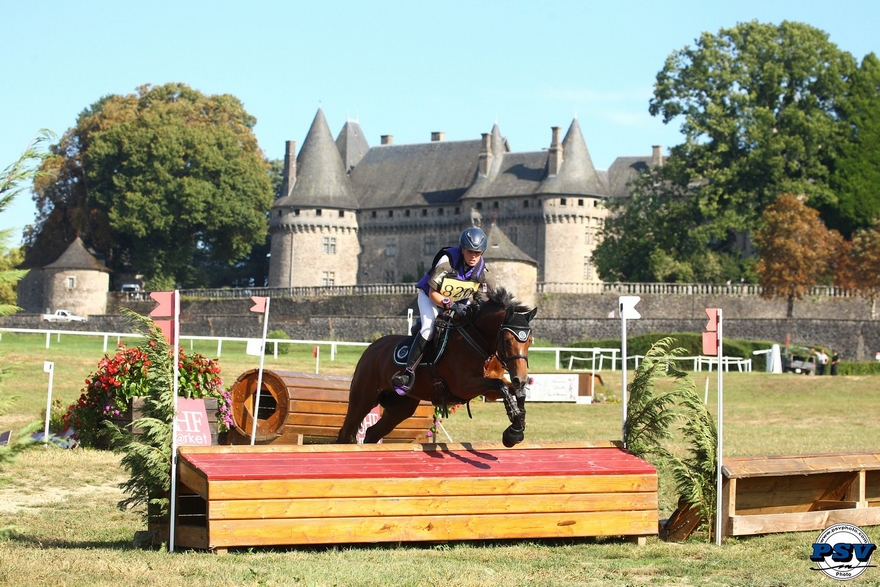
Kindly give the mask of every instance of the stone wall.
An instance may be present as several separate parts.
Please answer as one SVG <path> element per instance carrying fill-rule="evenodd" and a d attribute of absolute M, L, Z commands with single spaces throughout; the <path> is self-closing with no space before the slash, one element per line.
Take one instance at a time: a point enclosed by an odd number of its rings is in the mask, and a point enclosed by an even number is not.
<path fill-rule="evenodd" d="M 724 309 L 724 338 L 764 340 L 783 344 L 789 335 L 793 344 L 807 344 L 837 349 L 847 360 L 873 360 L 880 349 L 880 321 L 872 320 L 869 303 L 857 298 L 819 298 L 795 302 L 793 319 L 785 318 L 785 300 L 769 301 L 749 296 L 645 296 L 636 307 L 643 319 L 627 321 L 627 333 L 632 336 L 654 333 L 701 332 L 707 321 L 704 310 L 707 306 Z M 407 309 L 415 309 L 415 295 L 349 296 L 302 299 L 271 299 L 269 330 L 281 329 L 297 340 L 321 340 L 368 341 L 379 335 L 405 332 L 407 325 Z M 621 320 L 607 317 L 612 310 L 617 317 L 617 296 L 609 294 L 589 295 L 541 294 L 538 303 L 538 314 L 533 323 L 535 337 L 562 347 L 576 341 L 620 338 Z M 250 300 L 182 301 L 181 331 L 183 335 L 257 337 L 262 333 L 261 317 L 249 312 Z M 71 329 L 108 332 L 125 332 L 129 329 L 120 315 L 94 316 L 84 324 L 64 325 L 41 322 L 39 316 L 22 314 L 0 319 L 0 327 Z M 140 314 L 147 314 L 154 306 L 152 302 L 124 303 Z M 108 307 L 123 306 L 121 298 L 113 298 Z"/>

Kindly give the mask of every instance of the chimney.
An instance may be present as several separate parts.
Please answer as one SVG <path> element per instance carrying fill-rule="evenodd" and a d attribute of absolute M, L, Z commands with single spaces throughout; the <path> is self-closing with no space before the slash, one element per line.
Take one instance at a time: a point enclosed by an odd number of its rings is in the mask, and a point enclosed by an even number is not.
<path fill-rule="evenodd" d="M 493 157 L 491 150 L 491 133 L 482 133 L 482 142 L 479 155 L 479 176 L 488 177 Z"/>
<path fill-rule="evenodd" d="M 393 145 L 393 135 L 381 135 L 381 145 Z"/>
<path fill-rule="evenodd" d="M 281 197 L 288 196 L 296 180 L 296 141 L 285 141 L 285 152 L 281 191 Z"/>
<path fill-rule="evenodd" d="M 441 142 L 445 141 L 445 132 L 432 132 L 431 135 L 431 141 L 434 142 Z"/>
<path fill-rule="evenodd" d="M 663 149 L 661 145 L 653 145 L 652 148 L 652 166 L 663 166 L 664 162 L 663 155 L 662 153 Z"/>
<path fill-rule="evenodd" d="M 556 126 L 551 128 L 552 132 L 552 138 L 549 150 L 548 167 L 548 175 L 553 176 L 557 175 L 563 162 L 563 147 L 560 141 L 560 127 Z"/>

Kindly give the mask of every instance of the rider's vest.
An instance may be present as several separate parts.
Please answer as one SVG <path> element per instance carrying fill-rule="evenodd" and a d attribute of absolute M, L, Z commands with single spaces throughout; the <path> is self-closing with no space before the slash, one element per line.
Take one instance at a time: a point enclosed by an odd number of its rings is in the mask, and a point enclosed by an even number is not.
<path fill-rule="evenodd" d="M 485 287 L 486 275 L 484 260 L 481 256 L 477 264 L 473 267 L 467 267 L 464 260 L 461 247 L 448 247 L 440 250 L 435 256 L 432 262 L 432 270 L 428 272 L 415 286 L 430 295 L 431 287 L 430 282 L 433 276 L 433 270 L 443 256 L 447 256 L 454 273 L 447 273 L 441 280 L 438 291 L 453 301 L 460 301 L 470 297 Z"/>

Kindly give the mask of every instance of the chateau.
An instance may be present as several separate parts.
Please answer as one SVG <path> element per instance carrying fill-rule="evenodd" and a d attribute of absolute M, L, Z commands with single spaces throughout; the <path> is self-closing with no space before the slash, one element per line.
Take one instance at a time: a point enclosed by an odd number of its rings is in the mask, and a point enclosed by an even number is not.
<path fill-rule="evenodd" d="M 654 147 L 651 157 L 619 157 L 608 170 L 596 170 L 576 118 L 563 138 L 559 127 L 552 127 L 549 148 L 536 152 L 514 152 L 496 125 L 478 140 L 446 141 L 444 132 L 432 132 L 430 142 L 395 146 L 392 135 L 381 136 L 381 145 L 370 147 L 358 122 L 348 120 L 334 141 L 323 112 L 319 109 L 298 154 L 293 140 L 286 143 L 282 193 L 270 210 L 271 251 L 268 287 L 290 287 L 412 282 L 419 280 L 439 248 L 456 244 L 461 231 L 471 225 L 501 231 L 508 248 L 507 261 L 515 257 L 537 270 L 537 281 L 552 283 L 593 283 L 599 281 L 590 259 L 607 212 L 604 200 L 627 195 L 627 183 L 648 166 L 662 164 L 661 147 Z M 493 252 L 489 250 L 486 257 L 491 269 Z"/>

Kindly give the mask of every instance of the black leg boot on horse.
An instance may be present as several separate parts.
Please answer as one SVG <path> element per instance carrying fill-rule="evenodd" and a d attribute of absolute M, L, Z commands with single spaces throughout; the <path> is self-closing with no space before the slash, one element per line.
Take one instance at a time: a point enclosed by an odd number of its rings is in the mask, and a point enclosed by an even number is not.
<path fill-rule="evenodd" d="M 404 370 L 395 374 L 392 378 L 392 384 L 396 393 L 402 396 L 408 394 L 414 384 L 415 378 L 415 372 L 425 351 L 428 341 L 418 333 L 413 337 L 413 342 L 409 350 L 406 366 Z"/>

